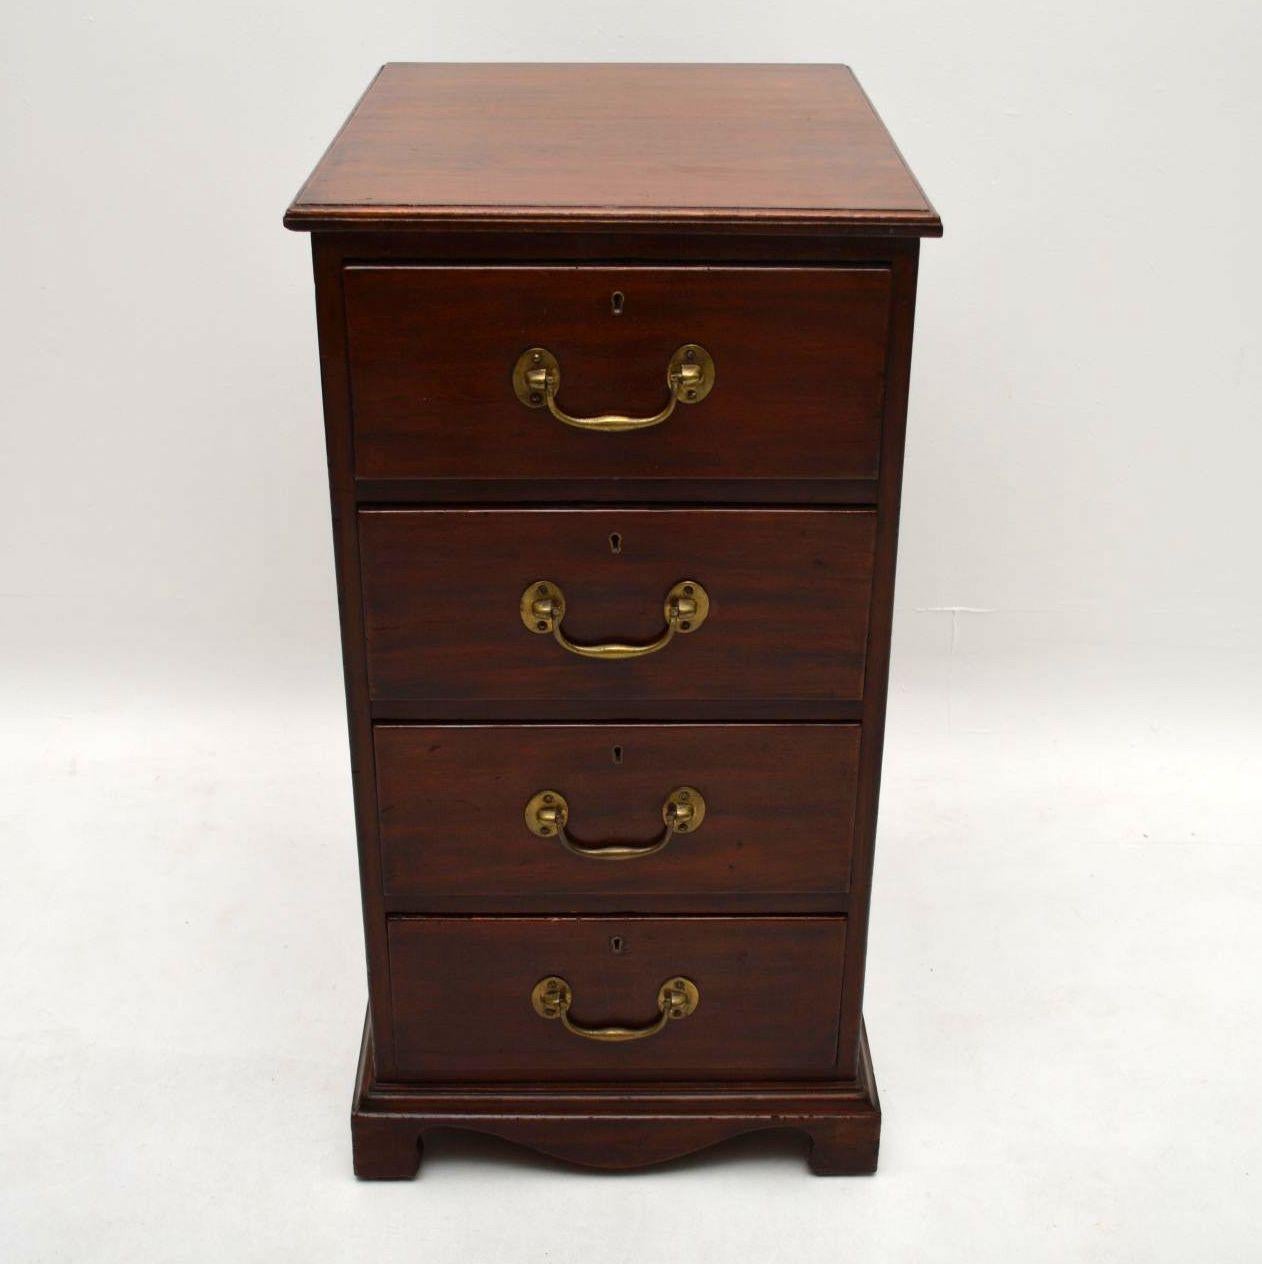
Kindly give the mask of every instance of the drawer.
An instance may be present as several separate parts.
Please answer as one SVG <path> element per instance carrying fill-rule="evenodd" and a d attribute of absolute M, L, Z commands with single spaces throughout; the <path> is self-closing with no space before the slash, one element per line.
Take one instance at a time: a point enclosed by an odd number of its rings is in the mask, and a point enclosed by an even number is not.
<path fill-rule="evenodd" d="M 616 900 L 618 910 L 662 911 L 653 901 L 667 899 L 689 911 L 724 897 L 741 897 L 747 910 L 761 897 L 770 913 L 781 894 L 835 895 L 848 889 L 858 775 L 858 725 L 559 725 L 491 726 L 377 725 L 375 746 L 383 884 L 387 898 L 411 911 L 436 907 L 486 911 L 487 900 L 511 901 L 514 911 L 577 911 L 585 899 Z"/>
<path fill-rule="evenodd" d="M 845 922 L 843 918 L 414 918 L 390 918 L 388 930 L 396 1060 L 404 1077 L 431 1080 L 563 1080 L 808 1078 L 830 1076 L 836 1064 Z M 569 1031 L 560 1018 L 541 1016 L 534 1003 L 536 986 L 553 977 L 568 985 L 568 1020 L 577 1028 L 649 1029 L 660 1019 L 663 987 L 681 979 L 696 988 L 696 1008 L 685 1016 L 666 1020 L 656 1032 L 635 1039 L 602 1041 Z M 690 997 L 686 989 L 672 989 L 665 998 L 668 1006 Z"/>
<path fill-rule="evenodd" d="M 343 273 L 357 477 L 365 479 L 468 479 L 540 482 L 528 494 L 539 495 L 560 479 L 773 480 L 871 479 L 877 474 L 892 277 L 886 267 L 510 267 L 348 266 Z M 653 416 L 668 402 L 667 371 L 673 352 L 696 343 L 713 358 L 714 386 L 698 403 L 681 402 L 667 421 L 646 430 L 600 434 L 574 428 L 519 400 L 512 381 L 516 361 L 531 347 L 551 352 L 559 371 L 556 405 L 577 418 L 607 413 Z"/>
<path fill-rule="evenodd" d="M 832 718 L 811 713 L 810 704 L 826 712 L 862 694 L 875 534 L 875 513 L 856 510 L 539 510 L 361 510 L 361 564 L 369 683 L 372 698 L 416 703 L 409 718 L 522 718 L 537 720 L 614 712 L 620 718 L 698 718 L 692 704 L 710 704 L 721 718 Z M 657 651 L 630 658 L 586 657 L 558 643 L 557 628 L 571 646 L 662 645 Z M 549 624 L 532 603 L 541 585 L 554 603 L 564 597 L 563 617 Z M 679 597 L 685 580 L 696 587 L 694 598 Z M 681 616 L 703 598 L 709 610 Z"/>

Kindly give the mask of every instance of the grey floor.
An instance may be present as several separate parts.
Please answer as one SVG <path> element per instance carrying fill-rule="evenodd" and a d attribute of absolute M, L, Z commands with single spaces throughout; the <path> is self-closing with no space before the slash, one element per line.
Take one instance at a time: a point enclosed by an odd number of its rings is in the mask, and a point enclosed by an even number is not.
<path fill-rule="evenodd" d="M 873 915 L 867 1017 L 886 1118 L 880 1172 L 874 1179 L 813 1179 L 794 1138 L 747 1138 L 665 1168 L 623 1177 L 576 1172 L 493 1141 L 455 1137 L 433 1141 L 416 1183 L 362 1186 L 351 1178 L 347 1113 L 364 993 L 336 634 L 331 610 L 297 611 L 290 629 L 216 627 L 213 611 L 154 609 L 143 616 L 44 603 L 10 607 L 0 630 L 9 682 L 0 701 L 1 952 L 0 1256 L 7 1260 L 588 1260 L 1137 1261 L 1258 1260 L 1260 1141 L 1262 711 L 1258 652 L 1180 643 L 1106 648 L 1098 638 L 1057 636 L 1040 645 L 982 618 L 899 616 Z"/>

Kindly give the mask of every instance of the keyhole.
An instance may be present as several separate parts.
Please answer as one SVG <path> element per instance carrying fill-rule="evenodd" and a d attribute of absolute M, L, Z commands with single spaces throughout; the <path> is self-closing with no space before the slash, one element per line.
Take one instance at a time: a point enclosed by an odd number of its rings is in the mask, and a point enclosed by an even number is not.
<path fill-rule="evenodd" d="M 613 953 L 618 954 L 623 954 L 626 950 L 626 945 L 624 939 L 620 936 L 615 935 L 610 938 L 610 946 Z"/>
<path fill-rule="evenodd" d="M 620 766 L 623 761 L 623 748 L 619 745 L 612 746 L 612 761 L 615 766 Z"/>
<path fill-rule="evenodd" d="M 614 291 L 611 296 L 611 311 L 614 316 L 620 316 L 623 312 L 625 297 L 622 291 Z"/>
<path fill-rule="evenodd" d="M 612 554 L 620 554 L 622 547 L 622 537 L 618 532 L 612 532 L 609 537 L 609 543 Z"/>

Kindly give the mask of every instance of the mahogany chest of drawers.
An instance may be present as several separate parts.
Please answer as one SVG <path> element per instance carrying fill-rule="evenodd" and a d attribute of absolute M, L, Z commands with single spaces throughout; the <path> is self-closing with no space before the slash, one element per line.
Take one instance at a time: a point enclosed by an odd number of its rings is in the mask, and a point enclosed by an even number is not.
<path fill-rule="evenodd" d="M 792 1128 L 808 1134 L 816 1172 L 864 1172 L 875 1168 L 881 1118 L 861 1015 L 919 238 L 940 234 L 941 224 L 849 70 L 836 66 L 394 65 L 383 68 L 287 212 L 286 225 L 311 232 L 368 967 L 369 1005 L 352 1116 L 355 1171 L 366 1178 L 414 1175 L 426 1130 L 452 1126 L 488 1132 L 579 1163 L 620 1169 L 669 1158 L 751 1129 Z"/>

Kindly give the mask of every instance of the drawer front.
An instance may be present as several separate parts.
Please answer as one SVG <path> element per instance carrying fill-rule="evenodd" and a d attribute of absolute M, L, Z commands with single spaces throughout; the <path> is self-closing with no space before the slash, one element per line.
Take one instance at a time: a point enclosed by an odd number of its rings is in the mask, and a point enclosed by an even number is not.
<path fill-rule="evenodd" d="M 792 719 L 797 705 L 859 699 L 862 694 L 876 518 L 871 511 L 816 510 L 364 510 L 359 517 L 369 686 L 374 699 L 447 702 L 483 708 L 460 719 L 506 707 L 503 716 L 542 719 L 582 713 L 581 708 L 617 706 L 621 715 L 671 716 L 679 703 L 721 703 L 729 718 L 741 718 L 742 704 L 764 704 Z M 682 629 L 654 653 L 615 659 L 584 657 L 563 646 L 530 611 L 529 599 L 541 582 L 566 602 L 559 628 L 573 645 L 660 644 L 669 627 L 665 599 L 683 580 L 702 586 L 709 612 L 690 632 Z"/>
<path fill-rule="evenodd" d="M 344 273 L 356 474 L 367 479 L 724 479 L 813 480 L 873 478 L 877 472 L 890 304 L 890 271 L 883 267 L 667 268 L 351 266 Z M 713 358 L 714 386 L 699 403 L 682 404 L 659 426 L 628 433 L 592 433 L 573 428 L 518 400 L 511 376 L 521 354 L 536 345 L 552 353 L 560 371 L 556 403 L 578 418 L 609 413 L 650 416 L 668 403 L 667 368 L 674 351 L 697 343 Z"/>
<path fill-rule="evenodd" d="M 410 910 L 426 909 L 426 900 L 465 897 L 464 909 L 479 912 L 479 899 L 511 897 L 517 910 L 574 911 L 586 896 L 619 897 L 619 909 L 651 909 L 660 897 L 696 897 L 713 902 L 726 896 L 765 897 L 771 912 L 778 894 L 838 894 L 848 889 L 857 782 L 859 731 L 858 725 L 669 725 L 379 726 L 374 730 L 384 893 Z M 553 812 L 539 811 L 550 793 Z"/>
<path fill-rule="evenodd" d="M 434 1080 L 569 1080 L 810 1078 L 829 1076 L 835 1069 L 845 924 L 842 918 L 392 918 L 388 929 L 396 1059 L 401 1075 Z M 592 1039 L 567 1029 L 560 1018 L 541 1016 L 531 998 L 537 985 L 553 977 L 568 986 L 568 1020 L 577 1028 L 647 1029 L 661 1017 L 662 986 L 681 979 L 696 987 L 696 1009 L 639 1038 L 614 1041 Z M 668 1006 L 688 995 L 679 989 L 665 997 Z"/>

